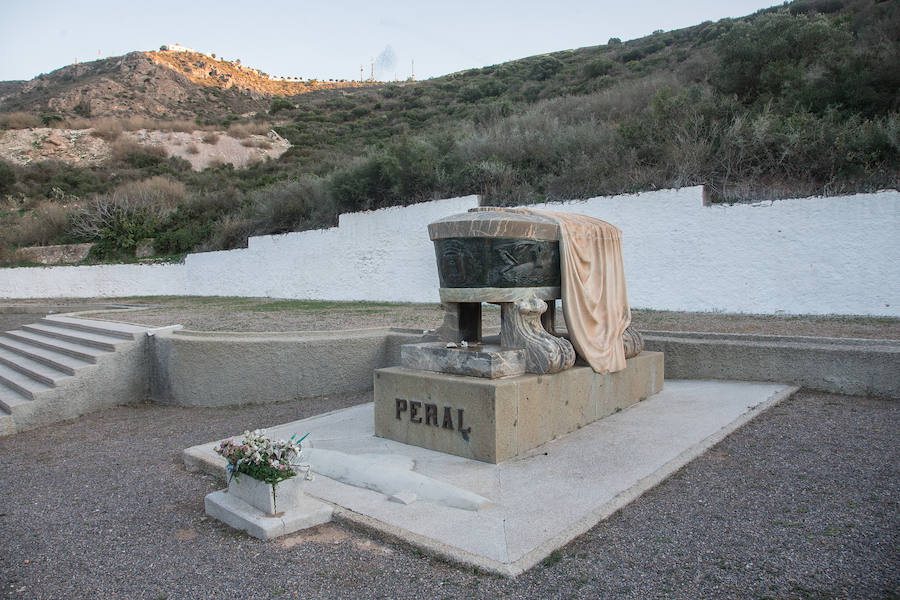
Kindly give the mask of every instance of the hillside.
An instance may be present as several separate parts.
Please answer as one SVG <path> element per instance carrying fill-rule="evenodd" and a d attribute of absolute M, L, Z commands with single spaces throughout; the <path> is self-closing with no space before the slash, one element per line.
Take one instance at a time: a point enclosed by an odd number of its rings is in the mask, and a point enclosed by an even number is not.
<path fill-rule="evenodd" d="M 220 120 L 231 114 L 239 114 L 268 110 L 273 97 L 300 94 L 318 90 L 361 86 L 357 82 L 275 81 L 255 69 L 193 52 L 154 51 L 150 52 L 133 52 L 123 56 L 66 66 L 27 82 L 0 82 L 0 110 L 51 114 L 61 117 L 100 117 L 141 115 L 158 118 Z"/>
<path fill-rule="evenodd" d="M 104 73 L 71 75 L 82 87 L 63 87 L 64 68 L 39 83 L 33 81 L 2 102 L 3 110 L 30 110 L 32 119 L 68 118 L 68 113 L 41 113 L 88 97 L 90 108 L 113 113 L 127 99 L 167 107 L 160 117 L 179 114 L 212 128 L 251 128 L 269 124 L 294 146 L 277 160 L 260 161 L 240 170 L 226 163 L 197 173 L 177 158 L 134 149 L 104 163 L 81 167 L 53 161 L 0 165 L 0 191 L 17 209 L 0 218 L 0 248 L 25 245 L 29 239 L 102 242 L 96 258 L 123 258 L 133 251 L 136 233 L 155 239 L 158 254 L 238 247 L 251 235 L 289 231 L 333 224 L 338 213 L 475 193 L 494 204 L 514 204 L 704 184 L 716 202 L 841 193 L 900 187 L 900 16 L 900 3 L 870 0 L 800 0 L 737 19 L 727 19 L 623 42 L 614 38 L 602 45 L 563 51 L 404 84 L 307 86 L 300 82 L 276 82 L 250 69 L 216 66 L 204 55 L 134 54 L 105 62 Z M 133 186 L 150 181 L 176 183 L 182 191 L 164 207 L 135 208 Z M 30 235 L 31 215 L 48 223 L 47 214 L 62 204 L 82 207 L 58 217 L 56 229 Z M 118 210 L 115 223 L 97 221 Z"/>

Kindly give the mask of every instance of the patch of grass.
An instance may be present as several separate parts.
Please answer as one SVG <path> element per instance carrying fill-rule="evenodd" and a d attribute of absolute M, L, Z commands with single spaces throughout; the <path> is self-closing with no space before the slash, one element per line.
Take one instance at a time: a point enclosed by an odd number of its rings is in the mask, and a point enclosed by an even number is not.
<path fill-rule="evenodd" d="M 379 312 L 396 307 L 396 305 L 386 303 L 370 302 L 345 302 L 323 301 L 301 300 L 282 300 L 263 303 L 248 309 L 257 312 L 309 311 L 342 310 L 352 310 L 358 313 L 362 308 L 364 312 Z M 377 308 L 382 310 L 371 310 Z"/>
<path fill-rule="evenodd" d="M 563 559 L 563 554 L 561 550 L 557 549 L 551 552 L 544 560 L 542 563 L 544 567 L 551 567 L 559 563 Z"/>

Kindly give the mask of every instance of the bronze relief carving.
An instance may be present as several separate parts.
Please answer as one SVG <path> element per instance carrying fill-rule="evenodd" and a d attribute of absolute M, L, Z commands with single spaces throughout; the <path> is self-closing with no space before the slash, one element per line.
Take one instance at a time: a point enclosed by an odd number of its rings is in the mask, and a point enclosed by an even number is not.
<path fill-rule="evenodd" d="M 449 238 L 434 240 L 441 287 L 449 288 L 508 287 L 551 287 L 560 285 L 559 254 L 559 245 L 557 241 L 550 241 L 496 238 Z"/>

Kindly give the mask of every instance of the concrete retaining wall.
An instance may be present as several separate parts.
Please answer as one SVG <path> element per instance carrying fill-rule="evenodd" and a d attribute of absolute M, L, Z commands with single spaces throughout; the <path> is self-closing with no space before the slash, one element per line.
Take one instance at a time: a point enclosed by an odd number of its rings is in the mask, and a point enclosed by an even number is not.
<path fill-rule="evenodd" d="M 870 340 L 757 335 L 651 331 L 644 333 L 646 350 L 665 352 L 665 377 L 684 379 L 716 379 L 762 381 L 786 383 L 826 392 L 900 399 L 900 342 L 893 340 Z"/>
<path fill-rule="evenodd" d="M 630 302 L 636 308 L 759 313 L 900 315 L 900 191 L 891 191 L 840 197 L 795 199 L 754 204 L 704 206 L 701 186 L 540 206 L 552 210 L 581 212 L 607 220 L 622 229 Z M 134 295 L 193 295 L 260 296 L 307 299 L 436 302 L 438 284 L 433 250 L 425 228 L 430 221 L 477 206 L 477 197 L 473 196 L 341 216 L 338 228 L 251 238 L 247 249 L 189 255 L 181 265 L 118 265 L 0 269 L 0 298 L 115 297 Z"/>
<path fill-rule="evenodd" d="M 400 345 L 419 341 L 422 331 L 381 328 L 338 332 L 301 332 L 278 334 L 206 333 L 182 331 L 160 333 L 151 338 L 151 398 L 160 402 L 190 406 L 217 406 L 272 402 L 331 394 L 363 392 L 373 387 L 373 369 L 400 365 Z M 892 398 L 900 398 L 900 343 L 893 340 L 864 340 L 673 332 L 645 332 L 646 350 L 664 352 L 666 379 L 712 379 L 766 381 L 791 384 L 828 392 Z"/>
<path fill-rule="evenodd" d="M 151 396 L 155 401 L 186 406 L 218 406 L 273 402 L 331 394 L 362 392 L 371 389 L 373 369 L 399 364 L 399 345 L 418 341 L 422 332 L 387 328 L 335 332 L 307 332 L 254 334 L 177 331 L 158 334 L 151 338 Z"/>

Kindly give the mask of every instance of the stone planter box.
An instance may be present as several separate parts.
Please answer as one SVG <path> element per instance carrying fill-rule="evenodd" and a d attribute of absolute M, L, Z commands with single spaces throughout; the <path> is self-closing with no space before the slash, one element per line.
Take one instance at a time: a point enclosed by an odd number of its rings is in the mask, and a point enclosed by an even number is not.
<path fill-rule="evenodd" d="M 282 481 L 274 485 L 255 479 L 245 474 L 237 474 L 228 481 L 228 493 L 262 512 L 268 516 L 278 516 L 284 512 L 298 508 L 304 496 L 302 485 L 305 479 L 301 476 L 296 476 Z"/>

